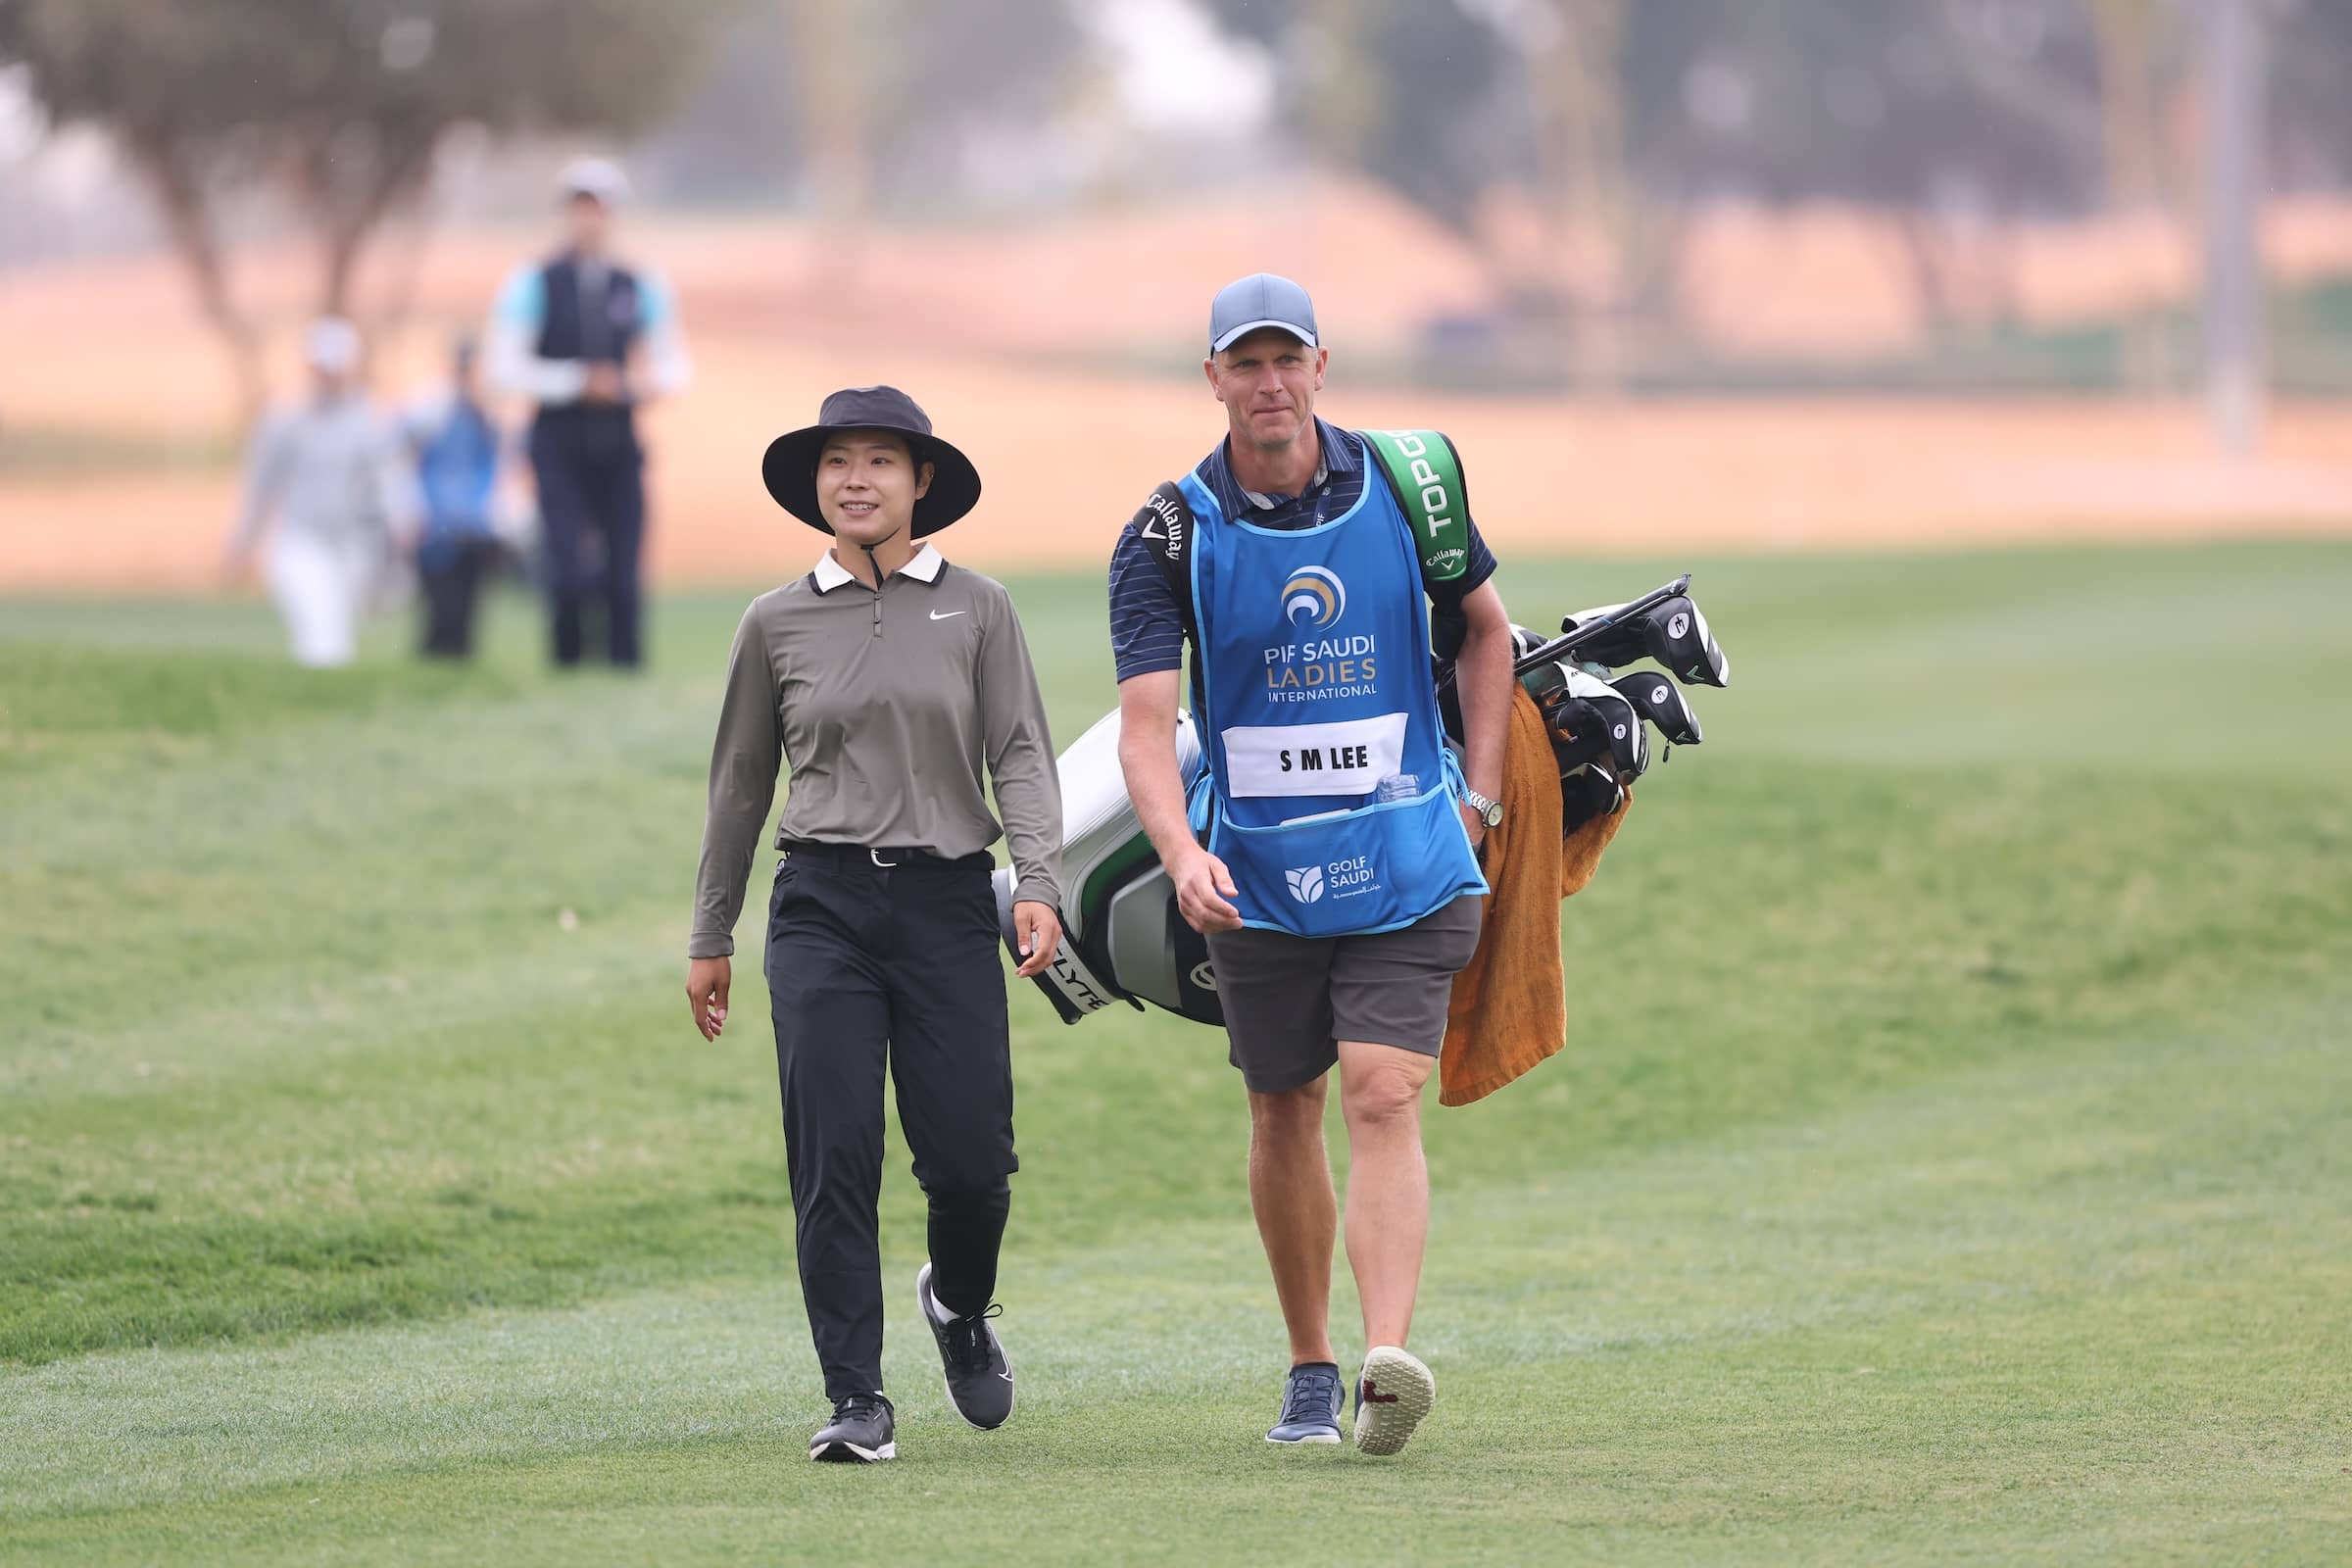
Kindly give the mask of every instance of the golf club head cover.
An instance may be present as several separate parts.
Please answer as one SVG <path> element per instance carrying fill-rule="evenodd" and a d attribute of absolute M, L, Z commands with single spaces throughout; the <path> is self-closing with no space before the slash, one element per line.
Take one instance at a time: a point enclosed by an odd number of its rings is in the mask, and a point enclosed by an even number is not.
<path fill-rule="evenodd" d="M 1647 655 L 1679 678 L 1721 688 L 1729 685 L 1729 662 L 1714 638 L 1703 614 L 1690 598 L 1680 595 L 1653 608 L 1642 619 L 1643 648 Z"/>
<path fill-rule="evenodd" d="M 1602 766 L 1585 766 L 1562 777 L 1562 833 L 1565 838 L 1595 817 L 1613 814 L 1624 806 L 1624 791 Z"/>
<path fill-rule="evenodd" d="M 1589 638 L 1575 641 L 1573 646 L 1577 660 L 1610 665 L 1622 664 L 1643 657 L 1645 650 L 1644 633 L 1640 617 L 1630 621 L 1595 627 Z M 1598 607 L 1562 618 L 1562 636 L 1575 637 L 1577 629 L 1617 614 L 1624 607 L 1619 605 Z"/>
<path fill-rule="evenodd" d="M 1577 768 L 1610 755 L 1608 725 L 1597 707 L 1588 699 L 1573 697 L 1563 690 L 1552 693 L 1544 710 L 1560 775 L 1564 777 Z"/>
<path fill-rule="evenodd" d="M 1611 764 L 1620 783 L 1630 783 L 1645 771 L 1649 760 L 1646 734 L 1640 711 L 1632 702 L 1605 681 L 1580 670 L 1570 669 L 1566 689 L 1573 698 L 1586 700 L 1596 710 L 1608 739 Z"/>
<path fill-rule="evenodd" d="M 1696 745 L 1702 741 L 1701 728 L 1684 694 L 1667 675 L 1651 672 L 1639 672 L 1618 677 L 1609 683 L 1647 719 L 1670 745 Z"/>

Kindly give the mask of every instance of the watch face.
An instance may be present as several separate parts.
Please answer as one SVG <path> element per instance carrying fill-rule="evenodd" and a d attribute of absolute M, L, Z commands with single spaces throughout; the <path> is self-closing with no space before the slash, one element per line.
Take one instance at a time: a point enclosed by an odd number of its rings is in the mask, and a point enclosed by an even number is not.
<path fill-rule="evenodd" d="M 1491 802 L 1486 808 L 1483 814 L 1486 824 L 1491 827 L 1498 826 L 1502 816 L 1502 808 L 1499 802 Z"/>

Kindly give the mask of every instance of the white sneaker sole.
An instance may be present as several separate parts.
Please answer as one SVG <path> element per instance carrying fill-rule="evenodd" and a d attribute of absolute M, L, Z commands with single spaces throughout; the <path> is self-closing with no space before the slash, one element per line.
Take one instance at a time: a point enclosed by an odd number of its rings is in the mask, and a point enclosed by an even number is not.
<path fill-rule="evenodd" d="M 1327 1435 L 1317 1435 L 1295 1439 L 1280 1439 L 1269 1436 L 1263 1440 L 1269 1445 L 1280 1446 L 1340 1446 L 1344 1439 L 1335 1432 Z"/>
<path fill-rule="evenodd" d="M 1435 1379 L 1425 1364 L 1398 1347 L 1376 1347 L 1367 1354 L 1358 1383 L 1359 1402 L 1353 1429 L 1354 1445 L 1359 1451 L 1377 1456 L 1398 1452 L 1435 1405 Z"/>
<path fill-rule="evenodd" d="M 932 1320 L 929 1313 L 931 1264 L 927 1262 L 919 1269 L 915 1284 L 918 1313 L 928 1328 Z M 969 1428 L 976 1431 L 993 1431 L 1002 1427 L 988 1427 L 972 1421 L 965 1415 L 956 1399 L 953 1389 L 943 1366 L 942 1385 L 947 1403 Z M 997 1347 L 1005 1363 L 1005 1382 L 1012 1383 L 1012 1367 L 1008 1351 L 1004 1350 L 1000 1339 Z M 1007 1405 L 1004 1420 L 1008 1422 L 1017 1403 L 1017 1385 L 1012 1398 Z"/>
<path fill-rule="evenodd" d="M 812 1446 L 809 1454 L 811 1461 L 871 1463 L 892 1460 L 897 1456 L 894 1441 L 881 1445 L 878 1448 L 869 1449 L 858 1445 L 843 1442 Z M 841 1458 L 843 1454 L 851 1455 L 850 1459 Z"/>

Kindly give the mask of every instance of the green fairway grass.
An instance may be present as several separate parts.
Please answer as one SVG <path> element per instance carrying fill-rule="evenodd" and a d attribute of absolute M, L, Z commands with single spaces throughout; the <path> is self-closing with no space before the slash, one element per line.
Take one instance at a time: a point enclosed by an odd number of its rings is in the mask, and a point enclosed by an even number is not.
<path fill-rule="evenodd" d="M 386 623 L 351 671 L 292 670 L 260 605 L 0 602 L 0 1560 L 1259 1562 L 1311 1552 L 1372 1562 L 2322 1562 L 2352 1552 L 2352 543 L 2157 551 L 1505 564 L 1500 586 L 1523 621 L 1635 594 L 1686 566 L 1734 662 L 1734 689 L 1692 692 L 1708 740 L 1655 764 L 1593 887 L 1568 904 L 1568 1049 L 1485 1103 L 1425 1113 L 1437 1212 L 1415 1341 L 1440 1379 L 1438 1412 L 1397 1460 L 1266 1449 L 1284 1342 L 1247 1208 L 1242 1093 L 1214 1031 L 1122 1008 L 1068 1029 L 1024 986 L 1013 996 L 1021 1172 L 1001 1289 L 1021 1411 L 997 1435 L 962 1428 L 908 1314 L 923 1210 L 895 1135 L 883 1217 L 902 1461 L 874 1471 L 809 1466 L 804 1443 L 823 1411 L 798 1296 L 757 932 L 760 858 L 726 1039 L 695 1036 L 679 985 L 711 719 L 742 592 L 662 600 L 648 675 L 549 674 L 528 606 L 501 600 L 479 666 L 418 668 Z M 1099 574 L 1013 581 L 1062 742 L 1113 703 Z M 1344 1265 L 1335 1319 L 1344 1357 L 1361 1352 Z"/>

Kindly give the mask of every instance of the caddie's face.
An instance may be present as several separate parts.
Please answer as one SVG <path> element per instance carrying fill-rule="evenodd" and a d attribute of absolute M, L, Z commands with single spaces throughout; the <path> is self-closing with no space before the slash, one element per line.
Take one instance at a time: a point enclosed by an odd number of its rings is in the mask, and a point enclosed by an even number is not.
<path fill-rule="evenodd" d="M 1265 449 L 1279 449 L 1295 441 L 1312 420 L 1315 396 L 1323 382 L 1328 351 L 1308 347 L 1290 333 L 1269 326 L 1250 334 L 1203 362 L 1215 398 L 1226 407 L 1232 435 Z"/>
<path fill-rule="evenodd" d="M 914 464 L 909 444 L 902 435 L 879 431 L 846 431 L 830 439 L 819 454 L 814 485 L 821 514 L 839 539 L 856 546 L 877 545 L 909 527 L 915 502 L 928 492 L 933 476 L 933 466 Z"/>

